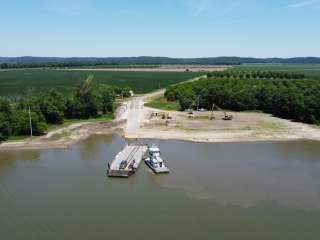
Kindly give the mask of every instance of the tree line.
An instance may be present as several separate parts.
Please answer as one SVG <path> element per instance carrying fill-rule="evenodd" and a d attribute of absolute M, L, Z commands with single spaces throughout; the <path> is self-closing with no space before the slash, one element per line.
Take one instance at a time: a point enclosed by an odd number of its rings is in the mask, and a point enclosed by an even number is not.
<path fill-rule="evenodd" d="M 70 58 L 48 57 L 0 57 L 0 63 L 21 64 L 32 64 L 39 63 L 43 64 L 50 63 L 65 63 L 67 64 L 72 63 L 74 64 L 83 63 L 88 66 L 92 64 L 100 64 L 104 65 L 111 64 L 121 64 L 119 65 L 128 64 L 143 64 L 148 65 L 153 64 L 157 65 L 166 64 L 193 64 L 216 65 L 230 65 L 253 64 L 320 64 L 320 58 L 314 57 L 283 58 L 254 58 L 232 57 L 220 57 L 198 58 L 178 58 L 158 57 L 154 57 L 142 56 L 140 57 L 105 57 L 101 58 L 89 57 L 74 57 Z"/>
<path fill-rule="evenodd" d="M 47 130 L 48 124 L 62 124 L 65 119 L 85 119 L 97 117 L 104 114 L 113 113 L 114 111 L 115 100 L 116 96 L 130 97 L 130 87 L 121 88 L 92 82 L 93 77 L 89 77 L 85 82 L 78 86 L 76 88 L 70 96 L 66 96 L 54 88 L 45 92 L 36 93 L 28 97 L 24 97 L 14 101 L 7 98 L 0 97 L 0 142 L 6 140 L 9 136 L 30 135 L 29 109 L 30 109 L 33 134 L 37 136 L 43 135 Z"/>
<path fill-rule="evenodd" d="M 208 72 L 207 77 L 212 78 L 222 78 L 247 79 L 304 79 L 306 74 L 302 73 L 295 72 L 279 71 L 223 71 L 221 72 L 215 72 L 209 73 Z"/>
<path fill-rule="evenodd" d="M 236 79 L 231 77 L 229 78 L 213 78 L 203 79 L 199 81 L 172 86 L 168 88 L 165 94 L 166 98 L 171 101 L 178 101 L 182 110 L 190 108 L 202 108 L 211 109 L 213 105 L 219 106 L 221 108 L 237 111 L 258 110 L 280 117 L 308 123 L 320 123 L 320 80 L 294 79 Z"/>
<path fill-rule="evenodd" d="M 107 66 L 114 67 L 121 66 L 120 64 L 113 62 L 30 62 L 31 63 L 27 62 L 23 63 L 1 63 L 0 65 L 0 69 L 10 69 L 31 68 L 61 68 L 80 67 L 88 67 L 103 66 Z"/>

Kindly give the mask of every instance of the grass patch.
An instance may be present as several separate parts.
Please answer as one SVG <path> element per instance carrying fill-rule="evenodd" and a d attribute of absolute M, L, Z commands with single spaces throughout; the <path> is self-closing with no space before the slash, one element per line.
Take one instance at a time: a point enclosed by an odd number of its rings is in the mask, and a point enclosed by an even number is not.
<path fill-rule="evenodd" d="M 155 98 L 153 99 L 149 102 L 145 104 L 145 106 L 159 109 L 169 111 L 178 111 L 180 108 L 180 106 L 178 102 L 176 101 L 169 101 L 163 96 L 161 97 Z"/>
<path fill-rule="evenodd" d="M 182 82 L 199 76 L 204 73 L 184 72 L 119 72 L 97 71 L 58 70 L 46 69 L 27 69 L 25 70 L 18 70 L 0 71 L 0 95 L 5 96 L 23 96 L 31 89 L 37 92 L 48 90 L 54 87 L 65 94 L 69 94 L 91 74 L 95 76 L 94 81 L 100 83 L 122 87 L 129 86 L 135 93 L 140 94 L 150 92 L 161 88 L 165 88 L 170 85 Z"/>

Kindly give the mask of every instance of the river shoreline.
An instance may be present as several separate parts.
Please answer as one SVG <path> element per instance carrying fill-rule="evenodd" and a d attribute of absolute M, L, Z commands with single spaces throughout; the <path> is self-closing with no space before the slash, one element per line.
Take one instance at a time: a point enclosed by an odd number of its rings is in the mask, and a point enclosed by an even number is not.
<path fill-rule="evenodd" d="M 198 143 L 222 143 L 265 142 L 297 141 L 301 140 L 308 141 L 320 141 L 320 128 L 309 124 L 300 123 L 274 117 L 270 114 L 250 112 L 231 112 L 234 118 L 232 121 L 223 121 L 224 112 L 195 112 L 192 119 L 188 113 L 174 111 L 166 111 L 145 107 L 144 104 L 152 99 L 163 95 L 165 91 L 164 88 L 151 93 L 129 99 L 118 108 L 116 115 L 116 119 L 112 121 L 86 122 L 76 123 L 50 132 L 44 136 L 34 138 L 20 141 L 5 142 L 0 145 L 0 150 L 51 149 L 65 149 L 93 135 L 106 135 L 116 133 L 127 139 L 145 139 L 176 140 L 193 142 Z M 170 120 L 162 119 L 157 113 L 162 113 L 172 116 Z M 214 120 L 209 120 L 210 114 L 214 114 Z M 189 81 L 195 81 L 200 78 L 196 78 Z"/>
<path fill-rule="evenodd" d="M 34 137 L 31 141 L 30 139 L 18 141 L 6 142 L 0 144 L 0 151 L 5 151 L 12 150 L 10 151 L 21 150 L 34 150 L 57 149 L 66 149 L 88 138 L 93 135 L 106 135 L 114 133 L 118 134 L 123 135 L 123 126 L 126 122 L 123 120 L 109 122 L 88 122 L 71 124 L 70 126 L 65 127 L 52 131 L 48 133 L 44 136 L 38 137 Z"/>
<path fill-rule="evenodd" d="M 320 141 L 320 129 L 314 129 L 317 133 L 316 135 L 307 137 L 305 132 L 301 132 L 300 134 L 288 133 L 282 136 L 275 136 L 273 132 L 259 136 L 252 137 L 249 131 L 239 131 L 229 132 L 225 131 L 215 132 L 194 131 L 170 130 L 149 129 L 141 128 L 136 136 L 131 137 L 126 135 L 124 130 L 126 121 L 122 120 L 123 121 L 101 122 L 90 123 L 90 122 L 74 124 L 51 132 L 44 136 L 26 140 L 19 141 L 5 142 L 0 145 L 0 151 L 15 150 L 33 150 L 56 149 L 66 149 L 94 135 L 100 135 L 117 134 L 126 139 L 153 139 L 174 141 L 174 140 L 198 143 L 235 143 L 258 142 L 276 142 L 315 141 Z M 302 124 L 309 128 L 313 128 L 306 124 Z M 301 123 L 292 123 L 296 125 Z"/>

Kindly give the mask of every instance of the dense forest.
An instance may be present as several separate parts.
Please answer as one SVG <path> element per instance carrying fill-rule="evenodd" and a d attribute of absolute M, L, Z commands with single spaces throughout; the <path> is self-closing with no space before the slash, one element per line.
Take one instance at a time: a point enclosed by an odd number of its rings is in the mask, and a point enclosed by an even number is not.
<path fill-rule="evenodd" d="M 244 78 L 224 77 L 214 77 L 216 73 L 213 74 L 208 74 L 209 78 L 194 82 L 171 86 L 167 90 L 165 94 L 166 98 L 171 101 L 178 101 L 182 110 L 195 107 L 210 109 L 215 105 L 221 108 L 237 111 L 258 110 L 280 117 L 308 123 L 320 123 L 320 80 L 296 79 L 293 73 L 289 73 L 290 79 L 278 78 L 269 78 L 263 77 L 251 78 L 250 72 L 241 76 Z M 249 78 L 245 77 L 249 74 Z"/>
<path fill-rule="evenodd" d="M 130 96 L 130 89 L 110 86 L 102 84 L 97 84 L 92 81 L 93 76 L 90 76 L 85 82 L 78 86 L 71 96 L 67 97 L 55 89 L 52 89 L 46 92 L 30 94 L 30 97 L 21 98 L 13 101 L 6 98 L 0 97 L 0 142 L 6 140 L 9 136 L 30 135 L 29 108 L 31 114 L 33 133 L 35 135 L 42 135 L 46 132 L 48 124 L 62 124 L 65 118 L 72 119 L 85 119 L 93 117 L 97 117 L 104 114 L 113 113 L 114 109 L 114 101 L 116 96 L 119 95 L 126 97 Z"/>
<path fill-rule="evenodd" d="M 140 64 L 149 65 L 174 64 L 191 64 L 214 65 L 230 65 L 253 64 L 320 64 L 320 58 L 313 57 L 289 58 L 253 58 L 231 57 L 191 58 L 178 58 L 156 57 L 141 56 L 143 57 L 117 57 L 95 58 L 86 57 L 82 58 L 76 58 L 40 57 L 0 57 L 0 68 L 6 69 L 7 68 L 27 68 L 50 67 L 69 67 L 92 66 L 99 66 L 106 65 L 104 66 L 133 65 L 142 65 Z"/>

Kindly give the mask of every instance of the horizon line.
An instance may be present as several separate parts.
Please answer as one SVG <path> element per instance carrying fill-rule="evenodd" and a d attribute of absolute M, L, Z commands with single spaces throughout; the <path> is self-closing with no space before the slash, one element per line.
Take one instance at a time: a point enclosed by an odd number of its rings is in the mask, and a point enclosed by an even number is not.
<path fill-rule="evenodd" d="M 158 56 L 147 55 L 135 56 L 106 56 L 102 57 L 92 56 L 70 56 L 66 57 L 58 56 L 37 56 L 27 55 L 25 56 L 9 56 L 11 57 L 5 56 L 0 56 L 0 58 L 51 58 L 59 58 L 63 59 L 80 58 L 94 58 L 98 59 L 109 58 L 144 58 L 142 57 L 151 58 L 157 58 L 186 59 L 200 59 L 221 58 L 242 58 L 263 59 L 284 59 L 303 58 L 320 58 L 320 56 L 305 56 L 285 57 L 251 57 L 245 56 L 247 57 L 239 56 L 222 56 L 202 57 L 178 57 Z"/>

